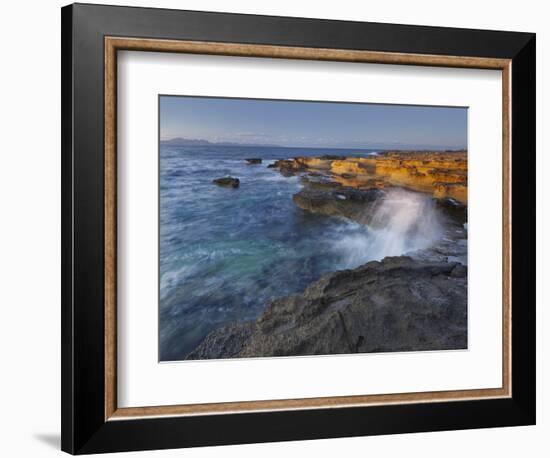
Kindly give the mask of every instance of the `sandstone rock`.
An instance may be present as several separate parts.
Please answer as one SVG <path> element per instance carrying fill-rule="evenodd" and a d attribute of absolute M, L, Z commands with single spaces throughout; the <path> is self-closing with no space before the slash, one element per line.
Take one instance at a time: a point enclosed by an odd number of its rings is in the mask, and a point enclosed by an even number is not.
<path fill-rule="evenodd" d="M 237 178 L 232 177 L 228 176 L 229 177 L 225 177 L 214 179 L 213 182 L 219 186 L 222 186 L 235 188 L 239 187 L 241 181 Z"/>
<path fill-rule="evenodd" d="M 328 274 L 309 286 L 304 292 L 277 300 L 269 304 L 257 321 L 225 326 L 209 334 L 196 350 L 187 355 L 187 359 L 210 359 L 215 358 L 337 354 L 348 353 L 461 349 L 467 348 L 467 268 L 457 263 L 441 262 L 420 262 L 404 255 L 368 263 L 356 269 L 339 271 Z"/>
<path fill-rule="evenodd" d="M 277 168 L 282 175 L 287 176 L 292 176 L 304 171 L 305 169 L 304 165 L 300 164 L 300 163 L 293 160 L 282 159 L 280 160 L 276 160 L 274 164 L 272 164 L 272 168 Z"/>
<path fill-rule="evenodd" d="M 398 186 L 405 187 L 411 190 L 428 193 L 438 198 L 452 198 L 463 204 L 467 204 L 467 151 L 453 152 L 414 151 L 408 152 L 396 151 L 365 157 L 321 156 L 317 157 L 297 157 L 291 160 L 277 161 L 276 166 L 283 174 L 289 176 L 314 170 L 323 173 L 333 181 L 339 182 L 344 186 L 359 188 L 373 187 L 384 188 L 392 186 Z"/>
<path fill-rule="evenodd" d="M 443 183 L 439 182 L 434 184 L 434 191 L 433 196 L 439 198 L 451 198 L 455 199 L 461 203 L 467 203 L 467 185 L 464 183 Z"/>
<path fill-rule="evenodd" d="M 317 157 L 295 157 L 294 161 L 304 167 L 313 169 L 326 170 L 330 170 L 332 165 L 333 161 L 338 159 L 343 161 L 345 158 L 340 156 L 326 155 Z"/>
<path fill-rule="evenodd" d="M 354 174 L 356 176 L 361 176 L 369 174 L 374 174 L 374 162 L 368 162 L 362 158 L 349 158 L 344 160 L 336 160 L 332 162 L 331 171 L 336 174 L 341 175 L 348 173 Z"/>

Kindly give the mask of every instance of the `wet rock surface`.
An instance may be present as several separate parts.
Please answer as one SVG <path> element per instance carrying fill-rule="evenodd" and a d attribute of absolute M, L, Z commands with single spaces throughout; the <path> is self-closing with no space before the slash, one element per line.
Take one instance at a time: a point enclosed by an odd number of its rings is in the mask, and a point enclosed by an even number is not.
<path fill-rule="evenodd" d="M 226 177 L 218 178 L 213 180 L 213 183 L 219 186 L 227 187 L 238 188 L 240 184 L 240 180 L 237 178 L 232 177 L 228 176 L 230 177 Z"/>
<path fill-rule="evenodd" d="M 212 359 L 238 357 L 257 357 L 378 352 L 463 349 L 467 347 L 467 296 L 466 292 L 467 268 L 458 262 L 429 262 L 416 260 L 409 256 L 387 257 L 380 262 L 374 261 L 352 270 L 344 270 L 328 274 L 312 284 L 302 293 L 277 300 L 269 304 L 257 321 L 225 326 L 212 332 L 186 359 Z"/>
<path fill-rule="evenodd" d="M 375 207 L 376 202 L 384 196 L 384 191 L 377 189 L 371 189 L 363 190 L 331 185 L 328 182 L 325 189 L 317 183 L 310 187 L 305 187 L 299 192 L 293 196 L 293 200 L 296 205 L 302 209 L 313 213 L 331 216 L 343 216 L 361 223 L 367 223 L 370 218 Z"/>

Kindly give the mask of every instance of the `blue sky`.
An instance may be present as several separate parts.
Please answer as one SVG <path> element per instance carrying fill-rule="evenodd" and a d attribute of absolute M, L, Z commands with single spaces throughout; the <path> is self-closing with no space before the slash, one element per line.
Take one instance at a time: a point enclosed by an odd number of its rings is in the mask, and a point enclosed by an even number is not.
<path fill-rule="evenodd" d="M 462 107 L 442 107 L 314 102 L 171 96 L 160 96 L 160 135 L 163 140 L 178 137 L 207 140 L 213 142 L 234 142 L 256 144 L 274 144 L 282 146 L 342 148 L 465 148 L 467 144 L 467 109 Z"/>

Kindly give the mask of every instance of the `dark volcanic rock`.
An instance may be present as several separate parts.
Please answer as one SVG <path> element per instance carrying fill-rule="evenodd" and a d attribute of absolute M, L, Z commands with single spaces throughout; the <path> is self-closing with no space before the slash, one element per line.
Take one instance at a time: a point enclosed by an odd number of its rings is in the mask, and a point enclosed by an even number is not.
<path fill-rule="evenodd" d="M 250 337 L 255 326 L 255 322 L 246 322 L 248 323 L 232 324 L 226 325 L 209 333 L 206 338 L 200 346 L 188 354 L 186 359 L 198 359 L 227 358 L 237 356 L 244 348 L 244 346 Z M 217 355 L 225 355 L 223 356 L 215 356 Z"/>
<path fill-rule="evenodd" d="M 277 300 L 269 304 L 257 321 L 225 326 L 209 334 L 199 346 L 186 359 L 209 359 L 239 357 L 257 357 L 403 351 L 467 349 L 467 268 L 459 263 L 445 262 L 421 262 L 405 256 L 386 258 L 380 262 L 374 261 L 352 270 L 344 270 L 328 274 L 309 286 L 304 292 Z"/>
<path fill-rule="evenodd" d="M 246 158 L 245 161 L 249 164 L 260 164 L 262 163 L 262 159 L 260 158 Z"/>
<path fill-rule="evenodd" d="M 446 214 L 452 218 L 456 221 L 462 224 L 467 221 L 467 206 L 461 203 L 454 199 L 450 198 L 444 198 L 440 199 L 436 199 L 437 206 Z"/>
<path fill-rule="evenodd" d="M 296 205 L 304 210 L 319 214 L 331 216 L 338 215 L 352 219 L 361 223 L 365 223 L 369 221 L 376 206 L 377 201 L 385 195 L 385 191 L 374 188 L 363 190 L 345 187 L 340 187 L 326 184 L 326 190 L 321 186 L 308 186 L 293 196 L 293 200 Z"/>
<path fill-rule="evenodd" d="M 212 182 L 220 186 L 223 186 L 235 188 L 239 187 L 241 181 L 237 178 L 232 177 L 228 176 L 230 177 L 224 177 L 212 180 L 214 181 Z"/>

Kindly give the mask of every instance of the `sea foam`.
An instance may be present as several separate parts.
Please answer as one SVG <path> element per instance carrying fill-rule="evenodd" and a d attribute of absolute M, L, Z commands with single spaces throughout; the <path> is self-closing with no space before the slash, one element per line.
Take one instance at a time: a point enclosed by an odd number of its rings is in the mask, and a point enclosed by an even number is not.
<path fill-rule="evenodd" d="M 356 225 L 355 230 L 349 232 L 336 242 L 334 248 L 342 254 L 342 263 L 344 268 L 352 268 L 372 260 L 380 260 L 387 256 L 396 256 L 417 250 L 430 247 L 444 235 L 443 224 L 432 199 L 422 194 L 401 189 L 391 189 L 377 207 L 367 226 Z"/>

